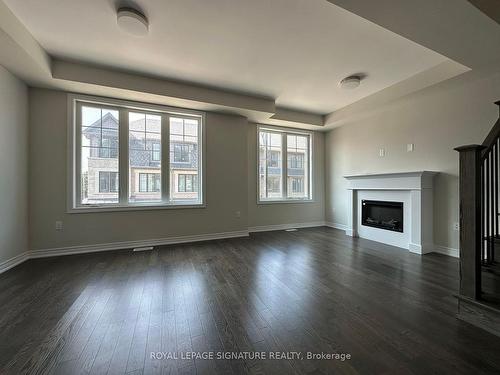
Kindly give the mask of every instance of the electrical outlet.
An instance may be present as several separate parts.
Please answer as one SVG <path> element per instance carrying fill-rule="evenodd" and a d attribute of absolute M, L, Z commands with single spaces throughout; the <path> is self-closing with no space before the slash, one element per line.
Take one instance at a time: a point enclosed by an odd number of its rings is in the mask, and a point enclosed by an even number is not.
<path fill-rule="evenodd" d="M 240 211 L 236 211 L 235 213 L 235 217 L 237 218 L 241 218 L 241 212 Z"/>
<path fill-rule="evenodd" d="M 414 145 L 413 143 L 409 143 L 408 145 L 407 143 L 407 152 L 413 152 L 414 150 Z"/>
<path fill-rule="evenodd" d="M 459 224 L 460 223 L 457 222 L 453 223 L 453 229 L 456 231 L 460 230 L 459 229 Z"/>
<path fill-rule="evenodd" d="M 384 148 L 380 148 L 382 149 L 379 149 L 379 157 L 384 157 L 386 153 Z"/>
<path fill-rule="evenodd" d="M 62 231 L 63 229 L 63 222 L 61 221 L 56 221 L 55 224 L 55 230 L 58 231 Z"/>

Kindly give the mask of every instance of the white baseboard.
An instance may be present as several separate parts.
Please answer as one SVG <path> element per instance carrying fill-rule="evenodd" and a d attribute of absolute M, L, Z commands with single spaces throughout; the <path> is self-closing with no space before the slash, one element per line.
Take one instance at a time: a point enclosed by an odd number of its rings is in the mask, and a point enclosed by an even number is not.
<path fill-rule="evenodd" d="M 433 251 L 434 252 L 450 256 L 454 257 L 459 258 L 459 249 L 447 247 L 443 246 L 435 245 Z"/>
<path fill-rule="evenodd" d="M 33 250 L 22 253 L 12 258 L 0 263 L 0 274 L 16 266 L 29 259 L 77 254 L 126 249 L 131 249 L 137 247 L 155 246 L 203 241 L 232 238 L 249 236 L 249 232 L 256 232 L 282 230 L 297 228 L 304 228 L 324 226 L 342 230 L 346 230 L 346 225 L 335 223 L 318 221 L 320 222 L 314 222 L 285 224 L 251 227 L 247 230 L 204 234 L 196 235 L 171 237 L 167 238 L 145 240 L 117 242 L 101 244 L 74 246 Z M 454 257 L 459 257 L 459 249 L 435 245 L 433 249 L 434 252 Z"/>
<path fill-rule="evenodd" d="M 14 257 L 0 263 L 0 274 L 20 264 L 29 259 L 29 252 L 24 252 Z"/>
<path fill-rule="evenodd" d="M 325 226 L 345 231 L 347 229 L 347 225 L 331 222 L 325 222 Z"/>
<path fill-rule="evenodd" d="M 290 229 L 299 228 L 305 228 L 325 226 L 325 222 L 321 221 L 316 222 L 297 223 L 283 224 L 277 224 L 273 225 L 261 226 L 249 227 L 248 230 L 251 233 L 255 232 L 274 231 Z"/>
<path fill-rule="evenodd" d="M 181 236 L 158 239 L 119 242 L 100 244 L 63 247 L 55 248 L 31 250 L 23 253 L 4 262 L 0 263 L 0 274 L 19 264 L 29 259 L 78 254 L 115 250 L 130 249 L 137 247 L 155 246 L 193 242 L 242 237 L 247 237 L 250 233 L 246 230 L 238 231 L 214 233 L 185 236 Z"/>
<path fill-rule="evenodd" d="M 224 232 L 195 235 L 171 237 L 166 238 L 132 241 L 117 242 L 91 245 L 86 245 L 34 250 L 30 251 L 30 258 L 38 258 L 56 256 L 95 252 L 115 250 L 128 249 L 139 247 L 157 246 L 175 244 L 194 242 L 232 238 L 241 237 L 245 237 L 249 235 L 247 230 L 242 231 Z"/>

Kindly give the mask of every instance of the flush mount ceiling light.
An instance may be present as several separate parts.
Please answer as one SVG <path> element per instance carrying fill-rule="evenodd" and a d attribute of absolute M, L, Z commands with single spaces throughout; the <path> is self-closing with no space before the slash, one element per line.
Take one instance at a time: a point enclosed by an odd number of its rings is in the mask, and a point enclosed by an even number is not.
<path fill-rule="evenodd" d="M 145 15 L 139 11 L 133 8 L 126 7 L 118 8 L 117 15 L 117 22 L 120 28 L 130 34 L 137 36 L 143 36 L 147 35 L 149 27 L 149 23 Z"/>
<path fill-rule="evenodd" d="M 360 84 L 361 80 L 361 76 L 357 75 L 353 75 L 342 79 L 339 83 L 339 87 L 343 89 L 353 89 L 357 88 Z"/>

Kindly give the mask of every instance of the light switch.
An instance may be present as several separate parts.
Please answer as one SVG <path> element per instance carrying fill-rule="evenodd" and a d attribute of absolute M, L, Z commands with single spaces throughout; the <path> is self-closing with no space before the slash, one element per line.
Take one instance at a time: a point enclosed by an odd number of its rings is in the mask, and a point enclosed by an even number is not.
<path fill-rule="evenodd" d="M 409 143 L 408 145 L 407 143 L 407 152 L 413 152 L 414 150 L 414 145 L 413 143 Z"/>
<path fill-rule="evenodd" d="M 384 157 L 385 155 L 385 150 L 386 149 L 383 148 L 379 149 L 379 155 L 380 157 Z"/>

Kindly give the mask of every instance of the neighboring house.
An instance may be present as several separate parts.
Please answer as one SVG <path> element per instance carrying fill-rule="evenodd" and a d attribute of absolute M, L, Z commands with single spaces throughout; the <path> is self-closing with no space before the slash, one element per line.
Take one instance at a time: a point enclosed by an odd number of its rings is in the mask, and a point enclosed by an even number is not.
<path fill-rule="evenodd" d="M 260 147 L 260 160 L 267 160 L 267 169 L 265 164 L 260 166 L 260 192 L 267 192 L 267 198 L 281 197 L 282 193 L 282 169 L 281 164 L 282 154 L 280 150 L 267 150 L 268 154 L 266 159 L 266 151 L 265 147 Z M 295 152 L 288 152 L 287 177 L 287 189 L 289 197 L 304 197 L 306 184 L 305 179 L 307 175 L 305 167 L 306 165 L 307 152 L 304 150 L 298 150 Z"/>
<path fill-rule="evenodd" d="M 82 130 L 82 140 L 83 146 L 87 146 L 88 152 L 82 154 L 82 166 L 86 164 L 88 168 L 82 168 L 82 195 L 83 203 L 106 203 L 118 201 L 118 119 L 108 112 L 99 120 Z M 129 201 L 143 202 L 161 199 L 161 149 L 160 120 L 148 118 L 147 128 L 143 127 L 145 122 L 140 120 L 129 122 L 129 160 L 130 166 Z M 170 191 L 173 200 L 190 200 L 198 198 L 198 146 L 195 141 L 170 141 Z"/>

